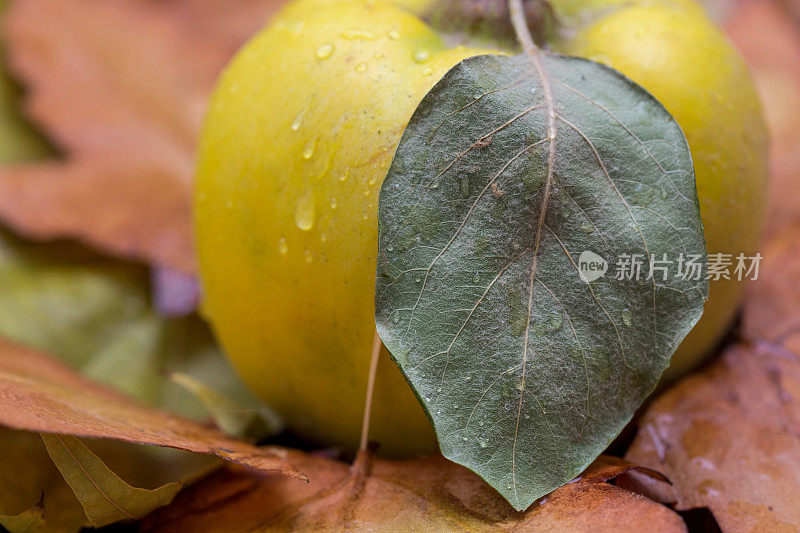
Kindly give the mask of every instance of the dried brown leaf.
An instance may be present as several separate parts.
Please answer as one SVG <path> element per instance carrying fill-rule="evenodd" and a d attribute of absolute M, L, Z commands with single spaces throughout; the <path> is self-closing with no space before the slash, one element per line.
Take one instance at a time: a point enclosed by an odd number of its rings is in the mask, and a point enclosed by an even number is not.
<path fill-rule="evenodd" d="M 55 360 L 36 352 L 0 341 L 0 424 L 16 429 L 46 433 L 67 434 L 82 437 L 110 438 L 133 443 L 163 446 L 216 456 L 255 469 L 278 472 L 292 478 L 305 478 L 296 469 L 276 454 L 224 435 L 220 432 L 139 404 L 113 391 L 85 379 Z"/>
<path fill-rule="evenodd" d="M 603 482 L 635 467 L 618 459 L 602 458 L 579 479 L 558 489 L 523 513 L 515 512 L 504 499 L 473 473 L 439 456 L 395 462 L 361 455 L 353 467 L 322 457 L 284 449 L 288 459 L 310 474 L 309 485 L 288 483 L 280 476 L 263 476 L 234 467 L 221 470 L 179 495 L 172 505 L 146 519 L 144 526 L 145 531 L 196 531 L 235 533 L 239 531 L 503 531 L 684 531 L 685 527 L 679 515 L 658 503 Z"/>
<path fill-rule="evenodd" d="M 800 411 L 800 359 L 781 350 L 737 346 L 728 350 L 721 359 L 706 371 L 688 378 L 659 398 L 642 418 L 636 439 L 627 455 L 628 459 L 662 471 L 673 481 L 677 498 L 677 508 L 681 510 L 708 506 L 724 531 L 793 531 L 800 522 Z"/>
<path fill-rule="evenodd" d="M 195 147 L 207 99 L 219 71 L 241 43 L 264 23 L 280 2 L 276 0 L 241 0 L 222 2 L 210 0 L 117 0 L 27 0 L 13 3 L 5 21 L 11 64 L 29 88 L 27 111 L 66 154 L 65 162 L 4 169 L 0 174 L 0 218 L 25 235 L 36 238 L 73 237 L 125 257 L 142 260 L 190 273 L 194 268 L 191 235 L 190 199 Z"/>
<path fill-rule="evenodd" d="M 743 315 L 742 335 L 753 342 L 768 342 L 776 346 L 783 346 L 800 354 L 800 275 L 800 229 L 790 228 L 784 233 L 770 240 L 762 249 L 761 277 L 751 285 Z M 800 202 L 800 193 L 796 197 Z"/>

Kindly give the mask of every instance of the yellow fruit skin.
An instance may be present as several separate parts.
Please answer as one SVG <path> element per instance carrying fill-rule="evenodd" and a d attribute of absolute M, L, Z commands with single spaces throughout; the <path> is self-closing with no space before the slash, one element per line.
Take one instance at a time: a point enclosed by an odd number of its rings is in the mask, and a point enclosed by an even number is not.
<path fill-rule="evenodd" d="M 241 50 L 221 78 L 205 124 L 196 187 L 196 227 L 200 270 L 205 293 L 204 310 L 229 356 L 248 385 L 283 415 L 292 430 L 323 445 L 356 446 L 359 437 L 374 327 L 374 290 L 377 248 L 377 205 L 379 189 L 403 130 L 420 100 L 451 66 L 480 51 L 464 49 L 447 50 L 436 33 L 410 13 L 385 2 L 302 0 L 289 4 L 268 27 Z M 400 372 L 384 352 L 378 372 L 371 435 L 386 455 L 405 455 L 437 449 L 429 421 Z"/>
<path fill-rule="evenodd" d="M 567 13 L 579 13 L 586 22 L 575 36 L 559 44 L 561 51 L 606 63 L 640 84 L 662 102 L 681 126 L 688 140 L 694 163 L 699 201 L 709 255 L 718 252 L 735 254 L 742 253 L 752 257 L 756 252 L 765 217 L 767 173 L 767 135 L 755 89 L 746 67 L 736 51 L 699 6 L 687 0 L 627 2 L 606 1 L 593 17 L 591 8 L 601 5 L 595 0 L 554 0 L 555 9 Z M 743 284 L 734 280 L 711 281 L 709 298 L 702 318 L 678 349 L 663 380 L 667 382 L 697 366 L 725 334 L 737 310 Z"/>
<path fill-rule="evenodd" d="M 379 188 L 405 125 L 419 101 L 449 68 L 465 57 L 485 52 L 466 49 L 446 50 L 437 34 L 408 12 L 387 2 L 354 0 L 301 0 L 291 3 L 237 55 L 220 80 L 205 125 L 197 176 L 196 217 L 198 255 L 205 294 L 204 310 L 228 354 L 249 386 L 284 415 L 290 429 L 321 444 L 355 448 L 359 435 L 374 324 L 373 303 L 377 237 L 376 209 Z M 607 62 L 647 88 L 669 108 L 688 136 L 695 164 L 700 202 L 710 251 L 754 253 L 762 224 L 766 173 L 764 129 L 756 98 L 745 67 L 721 34 L 689 0 L 631 2 L 590 0 L 554 0 L 556 10 L 590 15 L 572 40 L 559 43 L 562 51 Z M 386 455 L 404 455 L 436 449 L 431 426 L 406 382 L 384 352 L 379 369 L 371 435 Z M 706 314 L 678 351 L 669 372 L 674 375 L 696 364 L 728 327 L 740 293 L 736 282 L 713 282 Z M 396 4 L 419 11 L 432 0 L 396 0 Z"/>

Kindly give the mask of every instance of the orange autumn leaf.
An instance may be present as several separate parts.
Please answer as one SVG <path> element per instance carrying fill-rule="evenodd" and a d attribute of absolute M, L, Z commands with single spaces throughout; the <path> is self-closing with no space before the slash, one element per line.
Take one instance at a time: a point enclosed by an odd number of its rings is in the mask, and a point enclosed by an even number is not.
<path fill-rule="evenodd" d="M 343 463 L 293 450 L 284 450 L 288 459 L 310 474 L 310 484 L 293 484 L 278 476 L 256 474 L 235 467 L 221 470 L 185 491 L 168 507 L 154 513 L 143 524 L 145 532 L 197 531 L 234 533 L 248 531 L 555 531 L 639 531 L 662 532 L 685 531 L 685 525 L 679 515 L 658 503 L 604 482 L 636 467 L 618 459 L 602 457 L 577 480 L 558 489 L 523 513 L 515 512 L 504 499 L 477 476 L 466 469 L 439 457 L 400 461 L 383 460 L 362 454 L 352 468 Z"/>
<path fill-rule="evenodd" d="M 132 443 L 170 447 L 203 454 L 212 454 L 229 461 L 259 470 L 275 471 L 294 480 L 306 478 L 283 458 L 270 451 L 224 435 L 218 431 L 137 403 L 116 392 L 85 379 L 55 360 L 37 352 L 0 341 L 0 424 L 15 429 L 46 433 L 66 434 L 81 437 L 109 438 Z"/>
<path fill-rule="evenodd" d="M 63 161 L 0 170 L 0 218 L 21 233 L 34 238 L 74 237 L 114 254 L 189 273 L 195 269 L 191 238 L 191 192 L 195 147 L 207 100 L 218 73 L 239 46 L 264 23 L 280 2 L 276 0 L 166 0 L 152 3 L 139 0 L 27 0 L 13 3 L 5 19 L 10 64 L 28 87 L 27 112 L 65 153 Z"/>
<path fill-rule="evenodd" d="M 708 506 L 724 532 L 764 531 L 791 531 L 800 521 L 800 434 L 800 358 L 794 354 L 790 358 L 784 350 L 738 346 L 727 350 L 722 359 L 703 372 L 689 377 L 655 401 L 642 418 L 638 434 L 626 458 L 664 472 L 672 481 L 679 511 Z"/>

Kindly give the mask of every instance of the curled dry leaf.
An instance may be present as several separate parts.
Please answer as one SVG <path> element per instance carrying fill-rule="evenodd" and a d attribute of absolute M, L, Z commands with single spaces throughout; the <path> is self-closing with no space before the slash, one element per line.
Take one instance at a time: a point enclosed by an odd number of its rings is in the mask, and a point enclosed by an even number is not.
<path fill-rule="evenodd" d="M 289 460 L 310 474 L 310 484 L 291 483 L 279 476 L 255 474 L 236 467 L 223 469 L 181 493 L 174 503 L 145 519 L 144 530 L 161 532 L 202 530 L 207 532 L 278 531 L 504 531 L 685 531 L 685 526 L 679 515 L 658 503 L 604 482 L 636 467 L 619 459 L 601 457 L 581 478 L 558 489 L 523 513 L 515 512 L 503 498 L 477 476 L 466 469 L 439 457 L 400 461 L 390 461 L 361 455 L 352 468 L 340 462 L 291 450 L 283 450 Z"/>
<path fill-rule="evenodd" d="M 228 437 L 217 431 L 136 403 L 112 391 L 83 378 L 59 363 L 39 353 L 0 342 L 0 424 L 17 429 L 47 433 L 55 433 L 86 437 L 110 438 L 128 442 L 169 447 L 216 456 L 254 469 L 274 471 L 293 478 L 306 479 L 284 459 L 269 451 L 257 448 L 245 442 Z"/>
<path fill-rule="evenodd" d="M 0 218 L 22 233 L 35 238 L 75 237 L 113 253 L 192 273 L 194 262 L 191 246 L 191 186 L 195 146 L 207 99 L 222 66 L 244 40 L 262 25 L 270 13 L 278 7 L 279 0 L 238 0 L 234 3 L 205 0 L 169 0 L 161 2 L 84 0 L 30 0 L 14 2 L 5 19 L 11 64 L 29 88 L 28 112 L 66 154 L 65 162 L 3 169 L 0 175 Z"/>

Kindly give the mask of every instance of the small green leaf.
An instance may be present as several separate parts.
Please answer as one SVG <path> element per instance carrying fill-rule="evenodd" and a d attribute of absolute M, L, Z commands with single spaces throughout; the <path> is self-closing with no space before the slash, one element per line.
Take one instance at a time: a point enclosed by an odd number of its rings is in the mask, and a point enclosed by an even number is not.
<path fill-rule="evenodd" d="M 258 408 L 248 407 L 236 402 L 205 383 L 187 374 L 179 372 L 173 372 L 169 374 L 171 380 L 195 396 L 205 407 L 219 429 L 230 436 L 250 438 L 256 441 L 278 434 L 283 428 L 283 424 L 276 412 L 262 404 Z M 252 405 L 257 401 L 253 400 Z"/>
<path fill-rule="evenodd" d="M 105 465 L 105 463 L 78 439 L 72 436 L 53 434 L 41 434 L 42 439 L 52 460 L 76 495 L 92 525 L 98 527 L 127 519 L 139 519 L 154 509 L 169 504 L 183 486 L 180 482 L 169 483 L 153 490 L 141 489 L 130 486 Z"/>
<path fill-rule="evenodd" d="M 582 59 L 540 53 L 529 56 L 480 56 L 465 60 L 451 70 L 422 101 L 406 129 L 380 194 L 376 319 L 379 334 L 416 393 L 433 422 L 444 456 L 477 472 L 520 510 L 580 473 L 609 445 L 654 387 L 678 345 L 700 317 L 708 288 L 706 279 L 685 279 L 677 273 L 678 254 L 696 254 L 705 265 L 705 247 L 689 149 L 679 126 L 655 98 L 616 71 Z M 641 256 L 641 279 L 616 279 L 616 267 L 626 256 Z M 667 276 L 648 277 L 651 257 L 661 260 L 664 253 L 674 261 Z M 579 276 L 579 261 L 592 271 Z"/>

